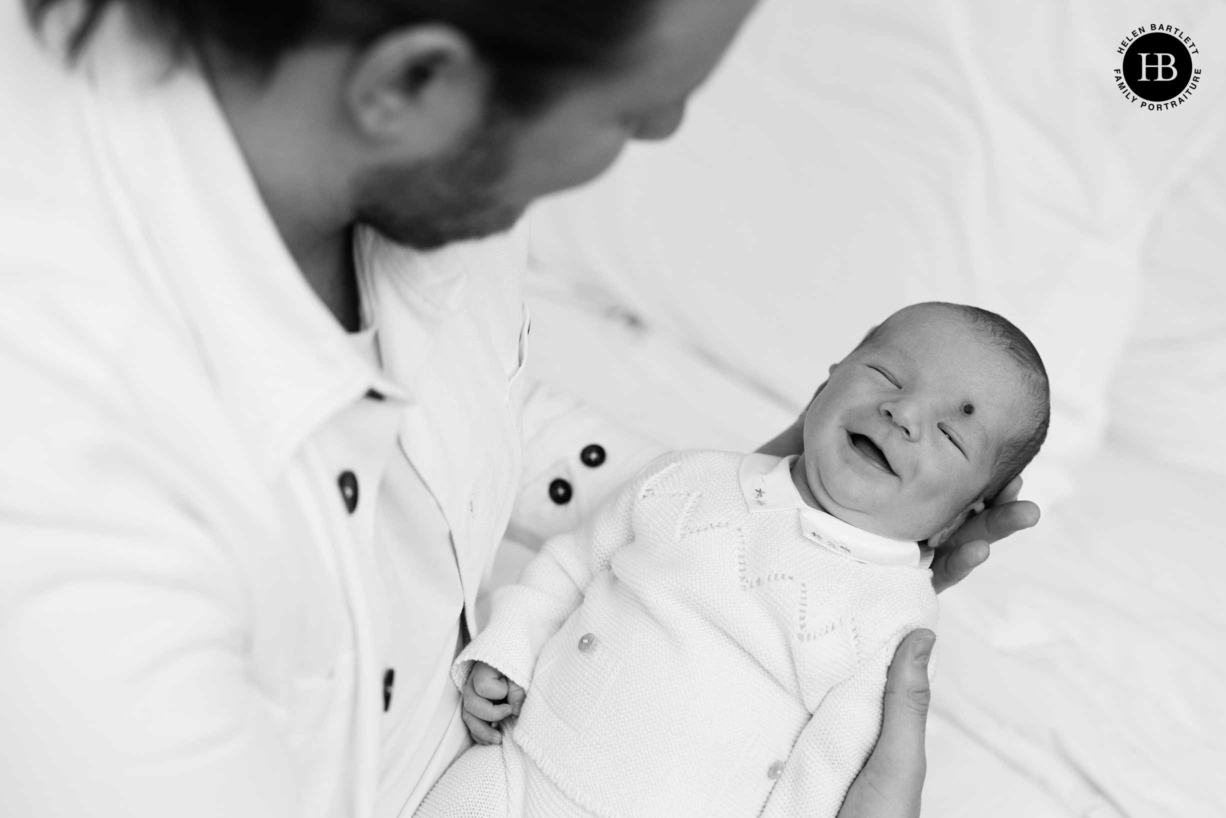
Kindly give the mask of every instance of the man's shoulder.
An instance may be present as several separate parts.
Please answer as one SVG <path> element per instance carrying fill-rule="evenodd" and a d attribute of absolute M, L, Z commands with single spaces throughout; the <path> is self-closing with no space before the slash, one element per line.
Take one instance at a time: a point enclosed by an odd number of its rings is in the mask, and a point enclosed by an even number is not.
<path fill-rule="evenodd" d="M 37 261 L 0 250 L 0 379 L 6 399 L 0 403 L 0 442 L 10 461 L 1 466 L 9 472 L 29 467 L 23 456 L 45 467 L 71 473 L 99 451 L 119 452 L 163 442 L 194 412 L 207 388 L 208 378 L 191 336 L 167 307 L 146 291 L 120 254 L 97 244 L 92 259 L 80 253 Z"/>
<path fill-rule="evenodd" d="M 34 261 L 0 251 L 0 366 L 14 366 L 20 360 L 38 363 L 38 371 L 51 378 L 72 374 L 88 381 L 99 380 L 99 388 L 112 382 L 106 371 L 115 368 L 146 368 L 148 359 L 165 357 L 167 340 L 179 334 L 166 311 L 145 292 L 117 252 L 97 243 L 69 258 Z M 47 255 L 52 255 L 55 248 L 47 247 Z"/>

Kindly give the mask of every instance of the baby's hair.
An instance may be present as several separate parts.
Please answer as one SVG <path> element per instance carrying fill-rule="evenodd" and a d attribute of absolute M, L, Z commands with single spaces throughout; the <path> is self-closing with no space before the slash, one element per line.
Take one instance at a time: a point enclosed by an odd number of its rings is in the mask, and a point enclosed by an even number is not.
<path fill-rule="evenodd" d="M 1040 354 L 1026 335 L 1011 322 L 998 314 L 978 307 L 944 302 L 926 302 L 915 307 L 940 307 L 957 313 L 990 338 L 999 349 L 1011 357 L 1023 374 L 1032 401 L 1029 431 L 1006 441 L 997 455 L 992 477 L 985 492 L 985 499 L 994 499 L 1037 455 L 1046 438 L 1050 422 L 1050 388 L 1048 376 Z M 884 323 L 872 329 L 861 343 L 861 347 L 876 338 L 889 322 Z"/>

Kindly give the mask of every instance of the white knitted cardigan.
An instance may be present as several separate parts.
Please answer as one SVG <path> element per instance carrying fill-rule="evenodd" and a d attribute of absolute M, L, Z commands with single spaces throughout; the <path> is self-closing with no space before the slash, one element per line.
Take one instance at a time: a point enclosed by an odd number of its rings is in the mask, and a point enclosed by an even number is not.
<path fill-rule="evenodd" d="M 520 582 L 495 594 L 491 623 L 457 659 L 452 678 L 462 687 L 474 660 L 485 661 L 528 689 L 527 701 L 509 736 L 570 799 L 599 816 L 834 816 L 879 735 L 886 672 L 899 641 L 913 629 L 936 625 L 937 605 L 926 563 L 913 543 L 901 561 L 882 539 L 895 564 L 859 561 L 829 535 L 851 528 L 827 515 L 775 499 L 767 504 L 745 479 L 748 471 L 777 494 L 795 490 L 787 474 L 788 460 L 716 452 L 666 454 L 650 465 L 581 528 L 549 541 L 525 570 Z M 814 515 L 836 524 L 818 532 Z M 871 551 L 873 536 L 858 532 Z"/>

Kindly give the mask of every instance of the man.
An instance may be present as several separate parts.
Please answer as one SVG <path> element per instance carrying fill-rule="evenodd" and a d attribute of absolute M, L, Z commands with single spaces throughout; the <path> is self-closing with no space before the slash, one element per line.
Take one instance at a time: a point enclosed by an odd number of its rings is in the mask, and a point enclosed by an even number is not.
<path fill-rule="evenodd" d="M 750 10 L 753 0 L 629 0 L 563 4 L 543 0 L 242 0 L 31 0 L 25 10 L 10 0 L 0 14 L 0 84 L 7 126 L 0 135 L 0 211 L 7 239 L 0 251 L 0 378 L 7 399 L 0 413 L 0 748 L 0 813 L 10 815 L 408 816 L 467 739 L 446 667 L 474 625 L 474 596 L 485 566 L 508 521 L 523 468 L 522 439 L 566 439 L 567 414 L 525 395 L 522 371 L 529 327 L 521 296 L 524 236 L 509 230 L 533 199 L 586 181 L 608 167 L 627 140 L 665 138 L 679 125 L 687 96 L 706 77 Z M 918 812 L 930 634 L 918 634 L 899 648 L 881 743 L 846 800 L 845 814 L 886 818 Z M 986 541 L 1034 523 L 1034 507 L 1013 502 L 966 527 L 959 548 L 938 565 L 938 584 L 951 584 L 986 557 Z M 637 456 L 612 433 L 609 458 L 628 471 Z"/>

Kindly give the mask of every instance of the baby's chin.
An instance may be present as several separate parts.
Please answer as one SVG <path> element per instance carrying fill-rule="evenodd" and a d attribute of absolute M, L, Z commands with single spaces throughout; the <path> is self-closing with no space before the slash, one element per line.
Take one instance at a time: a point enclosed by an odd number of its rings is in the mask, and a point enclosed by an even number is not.
<path fill-rule="evenodd" d="M 811 479 L 810 475 L 821 474 L 820 460 L 816 458 L 811 462 L 807 456 L 802 455 L 792 470 L 793 480 L 805 503 L 863 531 L 894 540 L 909 542 L 923 542 L 939 533 L 943 525 L 927 523 L 919 527 L 910 521 L 921 515 L 912 515 L 906 520 L 895 519 L 897 512 L 889 515 L 879 514 L 847 507 L 840 503 L 818 479 Z"/>

